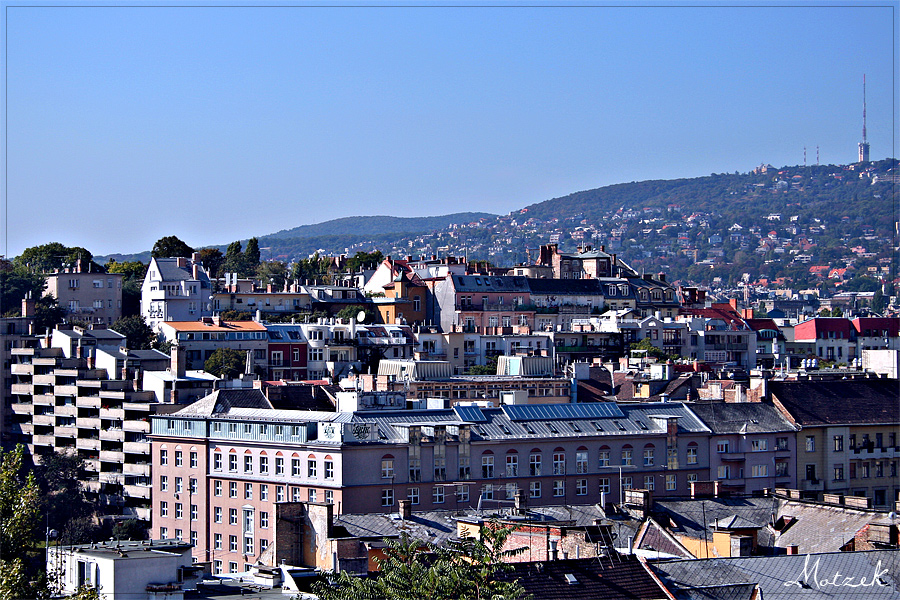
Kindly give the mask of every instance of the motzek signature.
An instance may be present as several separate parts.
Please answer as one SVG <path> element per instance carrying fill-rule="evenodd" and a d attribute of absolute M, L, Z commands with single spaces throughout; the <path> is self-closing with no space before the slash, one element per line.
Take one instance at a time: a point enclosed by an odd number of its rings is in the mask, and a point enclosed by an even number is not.
<path fill-rule="evenodd" d="M 813 583 L 819 589 L 830 586 L 855 588 L 864 587 L 884 587 L 889 586 L 882 577 L 888 573 L 888 569 L 882 569 L 880 559 L 871 578 L 843 575 L 837 570 L 831 578 L 819 577 L 820 558 L 816 558 L 814 564 L 810 567 L 810 555 L 806 555 L 802 574 L 795 580 L 782 583 L 784 586 L 811 587 Z"/>

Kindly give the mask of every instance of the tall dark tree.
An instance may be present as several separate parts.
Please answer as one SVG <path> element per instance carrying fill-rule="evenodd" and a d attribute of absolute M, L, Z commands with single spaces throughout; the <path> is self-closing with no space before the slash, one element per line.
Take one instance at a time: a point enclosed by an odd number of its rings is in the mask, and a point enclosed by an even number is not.
<path fill-rule="evenodd" d="M 16 269 L 0 271 L 0 315 L 19 315 L 21 308 L 21 302 L 30 292 L 32 299 L 36 300 L 41 297 L 46 286 L 46 280 L 40 275 L 33 273 L 28 273 L 23 270 Z"/>
<path fill-rule="evenodd" d="M 36 332 L 40 333 L 53 329 L 63 321 L 65 317 L 65 310 L 59 306 L 57 300 L 51 296 L 44 296 L 35 302 L 35 316 L 34 327 Z"/>
<path fill-rule="evenodd" d="M 224 273 L 236 273 L 241 274 L 244 270 L 244 255 L 242 251 L 242 245 L 240 241 L 234 241 L 227 248 L 222 269 Z"/>
<path fill-rule="evenodd" d="M 211 279 L 219 278 L 222 274 L 222 267 L 226 258 L 218 248 L 204 248 L 199 251 L 201 264 L 203 265 Z"/>
<path fill-rule="evenodd" d="M 283 262 L 277 261 L 267 261 L 260 263 L 256 270 L 255 276 L 265 285 L 271 284 L 275 290 L 279 290 L 283 289 L 288 273 L 287 265 Z"/>
<path fill-rule="evenodd" d="M 141 315 L 133 315 L 120 317 L 112 324 L 111 329 L 126 336 L 129 349 L 141 350 L 150 349 L 156 339 L 156 335 Z"/>
<path fill-rule="evenodd" d="M 167 236 L 160 239 L 155 243 L 151 253 L 152 258 L 163 258 L 180 257 L 189 258 L 194 250 L 176 236 Z"/>
<path fill-rule="evenodd" d="M 248 240 L 244 253 L 245 268 L 254 271 L 260 265 L 261 255 L 257 238 L 253 237 Z"/>

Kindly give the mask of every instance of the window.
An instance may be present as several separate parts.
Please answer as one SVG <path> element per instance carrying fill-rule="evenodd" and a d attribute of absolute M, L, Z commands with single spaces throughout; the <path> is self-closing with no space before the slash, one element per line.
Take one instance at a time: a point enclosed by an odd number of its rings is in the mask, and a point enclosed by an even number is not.
<path fill-rule="evenodd" d="M 234 526 L 238 525 L 238 512 L 236 508 L 229 508 L 229 524 Z"/>
<path fill-rule="evenodd" d="M 260 539 L 259 542 L 259 550 L 260 554 L 261 554 L 266 551 L 268 545 L 268 541 L 265 539 Z"/>
<path fill-rule="evenodd" d="M 553 480 L 553 497 L 561 497 L 565 495 L 565 484 L 564 480 Z"/>
<path fill-rule="evenodd" d="M 814 452 L 815 450 L 815 437 L 813 436 L 806 436 L 806 451 L 809 452 Z"/>
<path fill-rule="evenodd" d="M 669 447 L 667 451 L 667 468 L 672 469 L 678 469 L 678 457 L 677 448 L 673 447 Z"/>
<path fill-rule="evenodd" d="M 181 503 L 175 503 L 175 518 L 178 519 L 182 519 L 183 517 L 183 504 Z"/>
<path fill-rule="evenodd" d="M 161 501 L 160 504 L 160 516 L 163 517 L 168 517 L 168 503 L 165 501 Z"/>
<path fill-rule="evenodd" d="M 280 485 L 276 487 L 276 502 L 284 502 L 285 500 L 285 487 Z"/>
<path fill-rule="evenodd" d="M 729 441 L 725 440 L 721 440 L 717 442 L 717 453 L 729 453 Z"/>
<path fill-rule="evenodd" d="M 166 527 L 161 527 L 160 530 L 160 539 L 167 539 L 168 537 L 168 528 Z"/>
<path fill-rule="evenodd" d="M 236 535 L 229 535 L 229 551 L 234 552 L 238 552 L 238 544 Z M 233 572 L 237 570 L 237 563 L 230 563 L 230 567 L 232 565 Z"/>
<path fill-rule="evenodd" d="M 183 465 L 183 456 L 182 451 L 178 450 L 176 450 L 174 456 L 175 457 L 174 464 L 175 467 L 182 467 Z"/>
<path fill-rule="evenodd" d="M 689 484 L 693 482 L 697 482 L 698 480 L 698 474 L 694 473 L 691 473 L 687 475 L 687 481 Z"/>
<path fill-rule="evenodd" d="M 381 479 L 393 479 L 394 475 L 394 464 L 393 457 L 386 457 L 382 458 L 381 465 Z"/>
<path fill-rule="evenodd" d="M 482 457 L 482 478 L 494 478 L 494 456 L 489 454 L 483 454 Z"/>
<path fill-rule="evenodd" d="M 167 465 L 168 463 L 168 453 L 166 449 L 161 449 L 160 452 L 160 464 L 163 465 Z"/>
<path fill-rule="evenodd" d="M 221 453 L 217 452 L 213 455 L 214 460 L 213 461 L 213 467 L 215 471 L 221 471 L 223 466 Z"/>
<path fill-rule="evenodd" d="M 844 479 L 844 470 L 842 464 L 836 464 L 834 467 L 834 481 L 840 481 Z"/>
<path fill-rule="evenodd" d="M 291 462 L 292 471 L 291 472 L 293 477 L 300 477 L 302 473 L 301 472 L 301 464 L 300 459 L 294 457 Z"/>
<path fill-rule="evenodd" d="M 324 460 L 324 476 L 326 480 L 330 480 L 334 479 L 334 465 L 332 460 Z"/>
<path fill-rule="evenodd" d="M 483 499 L 490 500 L 494 499 L 493 490 L 493 485 L 487 484 L 483 486 L 481 492 L 481 496 Z"/>
<path fill-rule="evenodd" d="M 576 479 L 576 495 L 581 496 L 587 495 L 587 479 Z"/>
<path fill-rule="evenodd" d="M 767 451 L 767 439 L 755 439 L 751 441 L 751 452 Z"/>
<path fill-rule="evenodd" d="M 214 508 L 214 523 L 222 523 L 222 507 L 217 506 L 215 507 Z"/>
<path fill-rule="evenodd" d="M 308 459 L 308 478 L 313 479 L 317 477 L 317 461 L 314 459 Z"/>
<path fill-rule="evenodd" d="M 229 482 L 229 497 L 232 498 L 236 498 L 238 497 L 237 486 L 237 482 Z"/>
<path fill-rule="evenodd" d="M 244 473 L 248 473 L 252 472 L 252 455 L 244 455 L 243 468 Z"/>
<path fill-rule="evenodd" d="M 627 490 L 628 490 L 632 489 L 633 485 L 633 481 L 631 476 L 626 476 L 628 477 L 622 477 L 621 482 L 622 489 Z"/>
<path fill-rule="evenodd" d="M 299 487 L 292 487 L 291 490 L 291 497 L 293 502 L 299 502 L 301 501 L 300 494 L 301 491 Z"/>
<path fill-rule="evenodd" d="M 726 465 L 720 465 L 718 468 L 718 479 L 730 479 L 730 466 Z"/>
<path fill-rule="evenodd" d="M 610 467 L 610 452 L 608 448 L 604 446 L 604 447 L 600 449 L 598 456 L 598 466 L 602 468 L 603 467 Z"/>
<path fill-rule="evenodd" d="M 463 480 L 467 480 L 471 478 L 470 465 L 470 458 L 467 456 L 461 456 L 458 458 L 459 464 L 459 479 Z M 467 497 L 469 493 L 466 491 Z"/>
<path fill-rule="evenodd" d="M 198 505 L 192 504 L 190 506 L 190 520 L 195 521 L 198 519 Z"/>
<path fill-rule="evenodd" d="M 317 502 L 317 490 L 315 489 L 309 489 L 308 492 L 308 501 L 311 502 Z"/>
<path fill-rule="evenodd" d="M 776 444 L 775 451 L 784 451 L 788 450 L 788 437 L 776 437 Z"/>
<path fill-rule="evenodd" d="M 446 481 L 446 458 L 442 456 L 434 456 L 434 481 Z"/>
<path fill-rule="evenodd" d="M 675 474 L 666 474 L 665 478 L 666 482 L 666 491 L 675 491 L 677 483 L 677 478 Z"/>
<path fill-rule="evenodd" d="M 232 472 L 237 472 L 238 468 L 237 467 L 237 460 L 238 458 L 236 454 L 229 454 L 229 471 Z"/>
<path fill-rule="evenodd" d="M 652 447 L 647 448 L 645 447 L 643 455 L 643 466 L 653 466 L 654 462 L 654 448 Z"/>
<path fill-rule="evenodd" d="M 160 477 L 160 491 L 164 492 L 168 490 L 168 477 L 164 475 Z"/>
<path fill-rule="evenodd" d="M 190 468 L 197 468 L 198 466 L 198 453 L 192 450 L 189 454 Z"/>
<path fill-rule="evenodd" d="M 541 476 L 542 466 L 542 459 L 541 454 L 536 453 L 532 453 L 529 458 L 529 470 L 530 476 Z"/>
<path fill-rule="evenodd" d="M 445 499 L 444 486 L 434 486 L 432 493 L 432 502 L 435 504 L 440 504 L 444 503 Z"/>
<path fill-rule="evenodd" d="M 751 477 L 768 477 L 768 465 L 751 465 Z"/>
<path fill-rule="evenodd" d="M 843 435 L 835 435 L 833 439 L 833 448 L 835 452 L 843 451 Z"/>
<path fill-rule="evenodd" d="M 553 463 L 553 475 L 565 475 L 566 470 L 565 461 L 565 456 L 564 452 L 554 452 L 552 457 Z"/>
<path fill-rule="evenodd" d="M 588 451 L 585 449 L 580 449 L 576 451 L 576 474 L 586 474 L 588 471 Z"/>
<path fill-rule="evenodd" d="M 418 487 L 413 487 L 408 489 L 407 496 L 409 500 L 412 505 L 418 505 L 420 497 L 420 491 Z"/>
<path fill-rule="evenodd" d="M 457 502 L 469 502 L 469 489 L 467 485 L 459 485 L 456 489 Z"/>
<path fill-rule="evenodd" d="M 644 489 L 652 491 L 655 489 L 655 481 L 653 475 L 646 475 L 644 478 Z"/>
<path fill-rule="evenodd" d="M 268 474 L 269 470 L 268 456 L 259 456 L 259 472 L 262 474 Z"/>
<path fill-rule="evenodd" d="M 222 534 L 220 533 L 215 533 L 214 536 L 214 549 L 217 550 L 221 550 L 222 548 Z M 215 561 L 218 562 L 220 566 L 221 565 L 221 561 Z"/>
<path fill-rule="evenodd" d="M 333 490 L 325 490 L 325 502 L 329 504 L 333 504 L 334 502 L 334 494 Z"/>
<path fill-rule="evenodd" d="M 190 478 L 189 480 L 189 484 L 188 488 L 190 494 L 197 494 L 198 492 L 198 482 L 196 478 Z"/>
<path fill-rule="evenodd" d="M 394 493 L 392 489 L 382 489 L 381 500 L 381 505 L 386 507 L 389 506 L 393 506 L 394 502 Z"/>
<path fill-rule="evenodd" d="M 236 573 L 238 569 L 238 565 L 237 562 L 230 561 L 229 564 L 229 573 Z M 237 549 L 237 542 L 235 538 L 234 547 L 231 551 L 236 553 Z"/>
<path fill-rule="evenodd" d="M 284 475 L 284 459 L 281 457 L 275 457 L 275 475 Z"/>
<path fill-rule="evenodd" d="M 417 458 L 409 458 L 409 482 L 417 482 L 421 481 L 421 459 Z"/>
<path fill-rule="evenodd" d="M 788 463 L 785 461 L 780 461 L 775 463 L 775 476 L 779 477 L 788 476 Z"/>
<path fill-rule="evenodd" d="M 174 531 L 175 539 L 181 541 L 183 538 L 183 533 L 182 529 L 180 529 L 176 528 Z"/>
<path fill-rule="evenodd" d="M 518 477 L 518 459 L 517 454 L 506 454 L 506 477 Z"/>
<path fill-rule="evenodd" d="M 244 490 L 244 499 L 247 500 L 252 500 L 253 496 L 253 487 L 252 483 L 245 483 Z"/>
<path fill-rule="evenodd" d="M 633 451 L 630 447 L 622 450 L 621 455 L 621 461 L 623 466 L 629 466 L 633 464 Z"/>
<path fill-rule="evenodd" d="M 183 492 L 183 478 L 181 477 L 175 477 L 174 480 L 174 490 L 176 494 L 184 493 Z"/>
<path fill-rule="evenodd" d="M 214 495 L 217 496 L 222 496 L 222 481 L 220 480 L 215 480 L 214 483 Z"/>

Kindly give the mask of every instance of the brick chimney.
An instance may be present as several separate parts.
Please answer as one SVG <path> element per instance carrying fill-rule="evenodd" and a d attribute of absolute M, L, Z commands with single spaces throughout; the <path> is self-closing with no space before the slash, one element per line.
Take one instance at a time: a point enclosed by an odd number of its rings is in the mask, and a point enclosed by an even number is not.
<path fill-rule="evenodd" d="M 184 351 L 176 344 L 171 347 L 170 360 L 170 369 L 171 371 L 177 379 L 181 379 L 185 377 L 186 369 L 186 356 Z"/>

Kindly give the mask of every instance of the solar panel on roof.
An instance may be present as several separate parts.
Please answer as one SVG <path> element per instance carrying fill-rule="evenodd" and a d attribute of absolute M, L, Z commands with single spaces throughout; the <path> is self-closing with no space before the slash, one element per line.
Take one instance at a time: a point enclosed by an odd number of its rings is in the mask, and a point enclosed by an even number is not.
<path fill-rule="evenodd" d="M 488 420 L 478 406 L 460 406 L 454 406 L 454 410 L 462 421 L 472 422 L 476 423 L 487 422 Z"/>
<path fill-rule="evenodd" d="M 599 403 L 552 404 L 532 405 L 504 405 L 503 409 L 509 419 L 513 421 L 534 420 L 558 420 L 588 418 L 624 417 L 616 403 Z"/>

